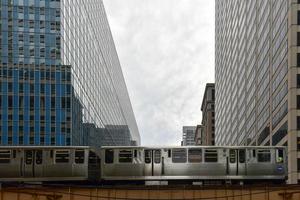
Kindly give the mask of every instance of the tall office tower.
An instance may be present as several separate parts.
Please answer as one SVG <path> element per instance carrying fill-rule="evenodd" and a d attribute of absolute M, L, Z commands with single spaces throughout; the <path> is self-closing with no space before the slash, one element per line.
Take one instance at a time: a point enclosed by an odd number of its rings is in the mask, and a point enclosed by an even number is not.
<path fill-rule="evenodd" d="M 221 145 L 288 145 L 288 167 L 290 183 L 297 183 L 300 178 L 300 159 L 298 151 L 300 150 L 299 140 L 300 134 L 300 116 L 299 112 L 300 104 L 299 91 L 300 75 L 300 56 L 298 49 L 300 39 L 298 30 L 299 18 L 299 5 L 297 0 L 266 0 L 262 1 L 256 0 L 228 1 L 216 0 L 216 39 L 215 43 L 216 99 L 216 144 Z"/>
<path fill-rule="evenodd" d="M 195 136 L 196 126 L 183 126 L 182 133 L 183 131 L 182 137 L 182 141 L 181 146 L 191 146 L 195 145 Z"/>
<path fill-rule="evenodd" d="M 203 125 L 197 125 L 196 127 L 194 141 L 195 141 L 195 145 L 203 145 L 204 129 Z"/>
<path fill-rule="evenodd" d="M 123 145 L 140 144 L 140 138 L 121 68 L 106 16 L 102 0 L 1 0 L 0 7 L 1 11 L 0 26 L 1 37 L 0 44 L 0 79 L 1 87 L 0 104 L 1 108 L 0 119 L 0 145 L 7 145 Z"/>
<path fill-rule="evenodd" d="M 213 83 L 207 83 L 206 85 L 202 103 L 201 107 L 202 115 L 203 137 L 202 138 L 202 145 L 215 145 L 215 84 Z"/>

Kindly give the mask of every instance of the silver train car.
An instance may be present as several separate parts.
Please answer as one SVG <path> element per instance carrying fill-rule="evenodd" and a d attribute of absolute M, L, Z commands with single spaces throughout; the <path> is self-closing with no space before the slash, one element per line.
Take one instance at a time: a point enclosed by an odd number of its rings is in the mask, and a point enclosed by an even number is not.
<path fill-rule="evenodd" d="M 60 146 L 56 147 L 50 146 L 46 147 L 36 146 L 20 146 L 12 147 L 0 146 L 0 182 L 15 181 L 38 181 L 42 182 L 49 181 L 83 181 L 100 179 L 100 159 L 94 150 L 89 147 L 62 147 Z"/>
<path fill-rule="evenodd" d="M 239 180 L 243 181 L 250 180 L 264 180 L 285 181 L 287 177 L 287 164 L 286 147 L 249 146 L 239 147 L 205 146 L 173 147 L 107 147 L 102 147 L 100 152 L 101 162 L 101 178 L 106 181 L 129 180 L 157 181 L 170 180 Z"/>

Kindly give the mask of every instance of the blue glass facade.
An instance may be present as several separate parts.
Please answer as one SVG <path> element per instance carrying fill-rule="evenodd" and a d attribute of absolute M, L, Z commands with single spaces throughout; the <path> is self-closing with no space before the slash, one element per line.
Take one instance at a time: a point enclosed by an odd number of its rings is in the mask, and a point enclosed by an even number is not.
<path fill-rule="evenodd" d="M 111 66 L 105 66 L 100 63 L 93 63 L 93 68 L 88 60 L 82 60 L 88 56 L 89 49 L 85 49 L 86 53 L 65 44 L 78 45 L 78 38 L 69 36 L 78 30 L 78 26 L 66 26 L 66 19 L 72 16 L 67 13 L 65 6 L 68 0 L 61 1 L 57 0 L 1 0 L 0 39 L 0 105 L 1 109 L 0 118 L 0 145 L 111 145 L 119 144 L 128 145 L 133 140 L 139 143 L 139 135 L 135 121 L 132 126 L 128 121 L 128 104 L 130 118 L 134 117 L 125 85 L 120 66 L 117 66 L 118 78 L 112 73 L 117 71 Z M 123 141 L 115 142 L 115 131 L 125 136 Z M 94 69 L 100 73 L 91 74 L 87 69 Z M 104 59 L 111 58 L 112 53 L 108 52 Z M 103 80 L 110 80 L 108 89 Z M 120 127 L 126 127 L 120 133 Z M 96 76 L 105 78 L 98 80 Z M 102 44 L 95 48 L 101 49 Z M 69 8 L 76 8 L 75 4 Z M 100 71 L 105 67 L 106 71 Z M 121 83 L 115 79 L 121 79 Z M 91 40 L 84 43 L 94 42 Z M 110 138 L 105 140 L 100 138 Z M 75 3 L 77 1 L 69 1 Z"/>

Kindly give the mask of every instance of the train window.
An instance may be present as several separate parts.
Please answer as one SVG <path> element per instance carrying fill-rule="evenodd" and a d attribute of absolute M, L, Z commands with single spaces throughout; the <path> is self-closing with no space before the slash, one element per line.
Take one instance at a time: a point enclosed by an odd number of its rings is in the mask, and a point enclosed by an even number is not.
<path fill-rule="evenodd" d="M 99 164 L 100 160 L 99 158 L 94 152 L 90 151 L 89 152 L 89 158 L 88 163 L 91 164 Z"/>
<path fill-rule="evenodd" d="M 236 150 L 232 149 L 230 149 L 229 152 L 229 159 L 230 163 L 236 163 Z"/>
<path fill-rule="evenodd" d="M 257 157 L 256 156 L 256 150 L 254 149 L 253 148 L 252 153 L 253 158 Z"/>
<path fill-rule="evenodd" d="M 43 156 L 43 151 L 41 150 L 37 150 L 35 154 L 36 154 L 36 164 L 39 164 L 37 165 L 42 164 Z"/>
<path fill-rule="evenodd" d="M 202 162 L 202 149 L 189 149 L 188 152 L 188 162 L 193 163 L 198 163 Z"/>
<path fill-rule="evenodd" d="M 132 163 L 132 155 L 133 157 L 132 152 L 132 150 L 120 150 L 119 153 L 119 162 L 122 163 Z"/>
<path fill-rule="evenodd" d="M 276 149 L 276 162 L 279 163 L 283 163 L 283 149 Z"/>
<path fill-rule="evenodd" d="M 9 150 L 0 150 L 0 164 L 10 163 L 11 151 Z"/>
<path fill-rule="evenodd" d="M 13 158 L 16 158 L 16 150 L 13 150 Z"/>
<path fill-rule="evenodd" d="M 171 149 L 168 149 L 168 156 L 170 159 L 171 155 Z"/>
<path fill-rule="evenodd" d="M 187 154 L 186 149 L 172 149 L 172 162 L 175 163 L 186 163 L 187 159 Z"/>
<path fill-rule="evenodd" d="M 144 151 L 145 155 L 145 163 L 149 164 L 150 162 L 151 164 L 151 151 L 150 150 L 146 150 Z"/>
<path fill-rule="evenodd" d="M 78 164 L 83 164 L 84 162 L 85 155 L 85 151 L 83 150 L 75 150 L 75 163 Z"/>
<path fill-rule="evenodd" d="M 59 150 L 55 151 L 55 162 L 58 163 L 68 163 L 69 161 L 69 151 L 67 150 Z"/>
<path fill-rule="evenodd" d="M 258 150 L 257 155 L 257 161 L 260 162 L 269 162 L 271 161 L 271 157 L 270 150 Z"/>
<path fill-rule="evenodd" d="M 109 164 L 112 163 L 113 163 L 114 159 L 114 153 L 113 149 L 106 149 L 105 152 L 105 163 Z"/>
<path fill-rule="evenodd" d="M 206 149 L 205 152 L 205 162 L 218 162 L 218 151 L 215 149 Z"/>
<path fill-rule="evenodd" d="M 157 164 L 161 162 L 161 150 L 155 150 L 154 153 L 154 162 Z"/>
<path fill-rule="evenodd" d="M 134 150 L 134 158 L 137 158 L 137 150 Z"/>
<path fill-rule="evenodd" d="M 245 163 L 245 161 L 246 153 L 244 149 L 240 149 L 239 152 L 239 163 Z"/>
<path fill-rule="evenodd" d="M 25 162 L 27 165 L 31 165 L 33 160 L 33 151 L 31 150 L 26 150 L 25 153 Z"/>

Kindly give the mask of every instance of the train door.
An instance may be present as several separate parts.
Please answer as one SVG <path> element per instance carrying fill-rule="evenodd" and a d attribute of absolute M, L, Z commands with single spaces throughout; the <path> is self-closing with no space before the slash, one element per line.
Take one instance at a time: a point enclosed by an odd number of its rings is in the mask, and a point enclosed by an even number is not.
<path fill-rule="evenodd" d="M 238 175 L 246 175 L 246 153 L 245 149 L 239 149 L 238 152 Z"/>
<path fill-rule="evenodd" d="M 230 175 L 245 175 L 246 168 L 245 157 L 245 150 L 243 149 L 229 149 L 229 156 L 227 160 L 227 174 Z"/>
<path fill-rule="evenodd" d="M 161 176 L 162 174 L 162 158 L 161 153 L 162 153 L 160 149 L 148 149 L 146 150 L 145 151 L 145 176 Z"/>
<path fill-rule="evenodd" d="M 227 174 L 230 175 L 237 175 L 238 171 L 237 154 L 237 150 L 235 149 L 229 149 L 229 155 L 227 159 Z"/>
<path fill-rule="evenodd" d="M 34 150 L 24 150 L 23 169 L 23 173 L 24 177 L 34 177 L 35 172 L 34 169 Z"/>
<path fill-rule="evenodd" d="M 24 157 L 20 159 L 24 162 L 22 163 L 23 167 L 20 169 L 22 170 L 21 175 L 22 173 L 24 177 L 38 177 L 42 176 L 43 170 L 42 171 L 43 155 L 43 151 L 41 150 L 24 150 Z"/>

